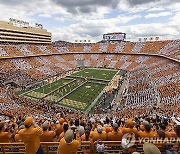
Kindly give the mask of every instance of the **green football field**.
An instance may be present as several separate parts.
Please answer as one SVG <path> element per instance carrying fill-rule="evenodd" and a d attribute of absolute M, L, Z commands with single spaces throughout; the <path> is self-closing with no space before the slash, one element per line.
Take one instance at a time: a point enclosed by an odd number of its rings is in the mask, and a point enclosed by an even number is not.
<path fill-rule="evenodd" d="M 117 72 L 117 70 L 109 69 L 103 69 L 97 68 L 99 69 L 95 68 L 87 68 L 83 70 L 73 74 L 72 76 L 88 77 L 90 77 L 98 79 L 111 80 L 113 77 Z"/>
<path fill-rule="evenodd" d="M 23 92 L 17 92 L 22 96 L 27 97 L 35 99 L 44 99 L 50 101 L 54 101 L 57 106 L 61 106 L 69 108 L 73 108 L 84 112 L 89 112 L 98 102 L 102 95 L 104 89 L 112 79 L 114 76 L 118 71 L 118 70 L 109 69 L 91 68 L 85 68 L 85 69 L 78 71 L 74 72 L 72 75 L 58 80 L 51 83 L 47 83 L 44 85 L 33 89 L 28 91 L 27 90 Z"/>

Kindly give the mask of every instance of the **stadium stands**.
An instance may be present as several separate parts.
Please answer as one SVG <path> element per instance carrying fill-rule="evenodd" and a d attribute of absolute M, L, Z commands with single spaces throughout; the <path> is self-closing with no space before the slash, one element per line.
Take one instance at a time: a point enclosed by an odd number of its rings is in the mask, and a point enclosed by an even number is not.
<path fill-rule="evenodd" d="M 81 140 L 91 142 L 82 142 L 80 151 L 86 150 L 86 153 L 92 153 L 96 151 L 97 139 L 91 140 L 94 135 L 104 140 L 105 147 L 105 151 L 120 152 L 125 151 L 121 143 L 109 142 L 108 133 L 114 132 L 113 123 L 117 123 L 119 132 L 123 135 L 133 132 L 138 142 L 138 137 L 149 137 L 150 133 L 154 137 L 160 137 L 164 133 L 166 137 L 174 137 L 176 140 L 179 136 L 180 128 L 180 107 L 179 103 L 180 97 L 180 83 L 179 78 L 180 74 L 179 67 L 180 40 L 169 40 L 165 41 L 145 42 L 129 42 L 107 43 L 96 43 L 72 44 L 74 43 L 47 45 L 21 44 L 0 44 L 0 124 L 6 124 L 0 130 L 0 153 L 15 153 L 15 150 L 18 154 L 17 148 L 22 146 L 22 151 L 18 149 L 23 154 L 25 146 L 14 143 L 9 144 L 14 148 L 8 148 L 7 143 L 3 143 L 2 134 L 7 131 L 11 137 L 8 138 L 9 142 L 15 142 L 15 136 L 21 128 L 26 116 L 33 116 L 35 121 L 38 126 L 42 127 L 44 122 L 48 122 L 48 129 L 56 134 L 52 141 L 57 141 L 58 137 L 63 131 L 64 124 L 68 124 L 70 128 L 76 128 L 81 135 Z M 66 74 L 69 70 L 76 70 L 82 60 L 84 67 L 102 67 L 126 70 L 129 74 L 124 78 L 128 80 L 123 91 L 122 100 L 119 105 L 118 96 L 111 107 L 116 107 L 112 114 L 111 109 L 104 110 L 98 105 L 95 107 L 94 114 L 87 115 L 77 110 L 61 107 L 56 107 L 53 103 L 46 100 L 35 100 L 16 95 L 15 88 L 23 88 L 34 85 L 39 82 L 43 82 L 46 79 Z M 44 146 L 44 151 L 53 151 L 54 154 L 57 150 L 57 142 L 42 143 Z M 163 148 L 156 144 L 157 147 L 163 152 L 167 149 L 178 151 L 176 143 L 172 143 L 172 148 L 166 148 L 163 143 Z M 142 152 L 142 144 L 136 143 L 132 150 Z M 88 144 L 83 148 L 84 143 Z M 102 131 L 105 135 L 102 137 Z M 102 126 L 101 130 L 98 125 Z M 60 130 L 61 133 L 56 133 Z M 54 148 L 52 145 L 56 145 Z"/>

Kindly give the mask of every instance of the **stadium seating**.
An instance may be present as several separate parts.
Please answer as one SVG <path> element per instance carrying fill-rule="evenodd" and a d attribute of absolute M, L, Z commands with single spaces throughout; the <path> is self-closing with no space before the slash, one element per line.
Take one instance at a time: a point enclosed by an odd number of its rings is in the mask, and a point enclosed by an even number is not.
<path fill-rule="evenodd" d="M 10 153 L 15 154 L 22 154 L 26 153 L 24 144 L 22 143 L 0 143 L 0 148 L 2 148 L 2 152 L 1 150 L 0 153 L 1 154 L 7 153 L 12 154 Z M 45 153 L 50 154 L 56 154 L 57 152 L 59 142 L 41 142 L 41 144 Z M 78 151 L 78 154 L 85 153 L 89 153 L 91 152 L 90 143 L 89 141 L 83 141 L 81 144 L 81 146 Z"/>
<path fill-rule="evenodd" d="M 125 121 L 132 117 L 137 124 L 138 132 L 144 121 L 149 121 L 153 126 L 153 132 L 157 135 L 160 123 L 168 118 L 166 131 L 170 133 L 172 137 L 177 137 L 174 129 L 177 124 L 172 119 L 180 116 L 180 109 L 179 100 L 180 96 L 179 67 L 179 46 L 180 40 L 165 40 L 167 41 L 142 42 L 92 43 L 77 44 L 70 43 L 47 45 L 21 44 L 0 44 L 0 121 L 5 121 L 10 118 L 10 122 L 6 122 L 9 127 L 12 136 L 10 142 L 14 142 L 14 136 L 19 129 L 19 125 L 18 121 L 23 122 L 25 117 L 33 115 L 37 124 L 41 127 L 45 120 L 49 120 L 51 130 L 55 131 L 61 117 L 72 127 L 76 118 L 84 128 L 91 126 L 91 131 L 96 130 L 98 125 L 102 125 L 104 130 L 111 132 L 113 128 L 110 123 L 117 122 L 120 130 L 126 126 Z M 73 71 L 77 69 L 83 61 L 83 67 L 97 67 L 127 70 L 129 75 L 124 78 L 127 80 L 122 97 L 122 101 L 114 99 L 113 106 L 117 108 L 111 114 L 110 110 L 103 110 L 104 114 L 100 114 L 102 110 L 101 106 L 96 104 L 94 114 L 88 116 L 77 110 L 54 106 L 53 102 L 45 100 L 34 100 L 20 96 L 17 96 L 11 84 L 16 83 L 18 87 L 24 88 L 46 80 L 51 79 L 55 76 L 65 75 L 69 71 Z M 118 152 L 122 152 L 123 148 L 118 145 L 114 142 L 104 141 L 105 147 L 105 151 Z M 54 153 L 57 151 L 52 149 L 47 147 L 58 143 L 52 142 L 50 143 L 42 143 L 46 147 L 46 151 L 50 150 Z M 142 152 L 142 145 L 135 144 L 135 151 Z M 87 145 L 87 152 L 97 151 L 94 147 Z M 14 147 L 25 147 L 17 143 L 7 143 Z M 109 128 L 107 128 L 107 123 L 106 119 L 110 119 Z M 161 108 L 154 108 L 157 104 L 159 102 Z M 157 121 L 153 122 L 154 115 Z M 165 148 L 159 147 L 162 152 Z M 91 144 L 96 147 L 96 142 Z M 0 145 L 5 145 L 8 147 L 6 143 Z M 175 148 L 178 145 L 173 144 Z M 19 150 L 23 153 L 24 151 Z M 177 151 L 177 149 L 172 149 Z"/>

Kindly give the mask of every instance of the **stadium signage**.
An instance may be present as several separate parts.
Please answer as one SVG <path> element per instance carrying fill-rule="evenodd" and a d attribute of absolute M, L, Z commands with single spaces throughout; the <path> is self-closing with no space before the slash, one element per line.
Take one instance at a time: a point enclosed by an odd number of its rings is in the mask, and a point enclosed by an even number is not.
<path fill-rule="evenodd" d="M 118 33 L 111 33 L 103 34 L 103 39 L 106 41 L 124 41 L 126 38 L 126 33 L 122 33 L 120 32 Z"/>
<path fill-rule="evenodd" d="M 164 138 L 148 138 L 144 137 L 146 138 L 141 138 L 139 137 L 138 139 L 139 143 L 143 143 L 141 144 L 146 143 L 155 143 L 153 144 L 157 143 L 166 144 L 166 143 L 170 144 L 175 143 L 180 143 L 180 138 L 173 138 L 175 137 L 166 138 L 162 139 Z"/>
<path fill-rule="evenodd" d="M 15 26 L 22 27 L 29 27 L 29 22 L 21 20 L 11 18 L 9 19 L 9 23 L 10 23 Z M 35 23 L 35 27 L 38 28 L 43 29 L 43 25 L 38 23 Z"/>
<path fill-rule="evenodd" d="M 123 135 L 121 144 L 123 148 L 129 148 L 133 146 L 137 143 L 140 144 L 148 143 L 159 144 L 179 144 L 180 142 L 180 138 L 171 137 L 169 138 L 154 138 L 142 137 L 144 138 L 138 137 L 139 138 L 135 139 L 135 134 L 133 133 L 127 133 Z M 172 145 L 167 145 L 170 146 Z"/>

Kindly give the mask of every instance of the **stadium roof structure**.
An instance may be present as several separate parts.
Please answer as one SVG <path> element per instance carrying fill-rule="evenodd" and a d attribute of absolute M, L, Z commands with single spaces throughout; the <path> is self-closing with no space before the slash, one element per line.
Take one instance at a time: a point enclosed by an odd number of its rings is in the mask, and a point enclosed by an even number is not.
<path fill-rule="evenodd" d="M 37 43 L 46 44 L 51 43 L 51 36 L 52 34 L 45 29 L 40 28 L 36 27 L 33 27 L 25 25 L 25 27 L 14 25 L 12 24 L 14 23 L 8 22 L 0 21 L 0 42 L 9 43 Z"/>

